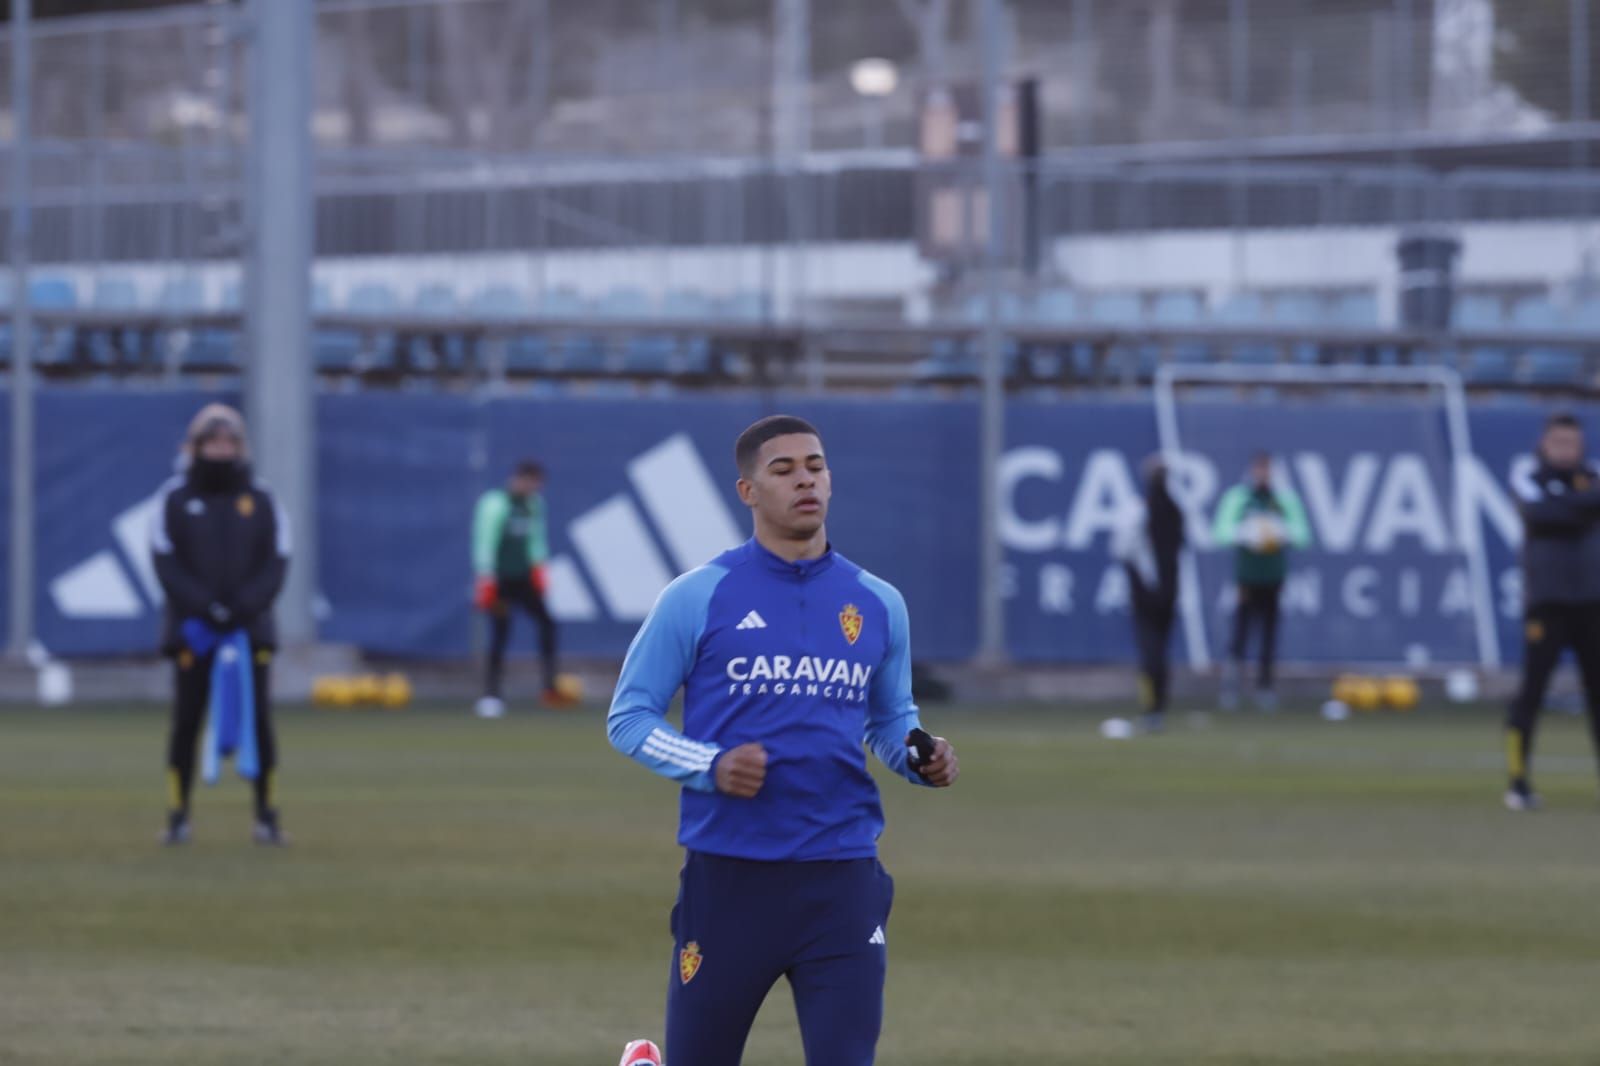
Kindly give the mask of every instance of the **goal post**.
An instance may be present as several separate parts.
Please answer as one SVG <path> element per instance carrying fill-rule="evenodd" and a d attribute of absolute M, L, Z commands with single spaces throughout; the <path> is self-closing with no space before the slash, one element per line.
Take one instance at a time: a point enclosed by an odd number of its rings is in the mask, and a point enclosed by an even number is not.
<path fill-rule="evenodd" d="M 1153 394 L 1159 445 L 1191 524 L 1180 577 L 1180 614 L 1189 661 L 1195 669 L 1208 669 L 1226 646 L 1221 604 L 1231 586 L 1228 552 L 1212 550 L 1209 522 L 1218 496 L 1258 447 L 1275 453 L 1275 479 L 1286 480 L 1307 503 L 1313 530 L 1310 571 L 1285 584 L 1286 627 L 1294 627 L 1293 611 L 1318 612 L 1312 658 L 1329 662 L 1466 662 L 1494 670 L 1502 661 L 1484 529 L 1468 486 L 1474 455 L 1462 379 L 1450 367 L 1163 365 L 1156 373 Z M 1349 603 L 1345 615 L 1336 617 L 1340 592 Z M 1289 647 L 1282 659 L 1306 658 Z"/>

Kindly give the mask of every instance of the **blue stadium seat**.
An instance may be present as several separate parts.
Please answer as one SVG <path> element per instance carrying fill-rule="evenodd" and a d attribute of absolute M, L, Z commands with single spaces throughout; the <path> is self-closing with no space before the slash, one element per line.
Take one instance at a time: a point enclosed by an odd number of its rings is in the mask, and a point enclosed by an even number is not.
<path fill-rule="evenodd" d="M 1469 383 L 1483 385 L 1503 385 L 1512 383 L 1515 375 L 1515 367 L 1512 355 L 1508 350 L 1500 348 L 1476 347 L 1466 353 L 1465 377 Z"/>
<path fill-rule="evenodd" d="M 708 338 L 703 336 L 691 336 L 680 340 L 675 360 L 675 373 L 690 377 L 704 377 L 719 369 L 726 362 L 715 358 Z M 663 296 L 662 313 L 664 318 L 689 321 L 705 321 L 715 317 L 712 301 L 705 293 L 691 290 L 670 290 Z"/>
<path fill-rule="evenodd" d="M 466 337 L 458 333 L 452 332 L 432 340 L 414 336 L 408 346 L 409 365 L 411 369 L 429 371 L 443 369 L 458 371 L 466 370 L 468 362 Z M 422 315 L 446 318 L 456 316 L 461 312 L 455 288 L 441 283 L 432 283 L 420 287 L 413 300 L 413 310 Z"/>
<path fill-rule="evenodd" d="M 592 317 L 593 312 L 587 301 L 574 289 L 565 286 L 543 290 L 539 295 L 537 305 L 539 314 L 543 317 L 577 319 Z"/>
<path fill-rule="evenodd" d="M 1267 318 L 1264 300 L 1259 292 L 1234 292 L 1217 310 L 1214 317 L 1216 321 L 1223 324 L 1252 326 L 1266 324 Z"/>
<path fill-rule="evenodd" d="M 1311 327 L 1323 324 L 1325 317 L 1323 302 L 1314 294 L 1305 292 L 1284 292 L 1278 294 L 1272 304 L 1271 319 L 1274 323 L 1295 327 Z"/>
<path fill-rule="evenodd" d="M 427 315 L 455 315 L 458 311 L 458 301 L 456 291 L 451 287 L 438 282 L 420 287 L 413 300 L 413 308 L 416 312 Z"/>
<path fill-rule="evenodd" d="M 1506 324 L 1500 301 L 1495 298 L 1477 294 L 1464 294 L 1455 303 L 1452 315 L 1452 324 L 1455 329 L 1464 331 L 1485 330 L 1502 330 Z"/>
<path fill-rule="evenodd" d="M 393 288 L 385 282 L 364 282 L 351 289 L 346 301 L 346 309 L 351 313 L 374 317 L 394 316 L 399 310 L 399 299 Z M 372 369 L 391 370 L 395 368 L 398 356 L 398 346 L 393 334 L 385 331 L 366 335 L 370 347 L 364 349 L 359 335 L 353 334 L 357 339 L 355 364 L 351 369 Z M 341 354 L 348 349 L 348 341 L 340 343 Z"/>
<path fill-rule="evenodd" d="M 1013 291 L 1001 291 L 998 295 L 998 317 L 1002 323 L 1018 323 L 1033 316 L 1021 295 Z M 988 315 L 988 298 L 986 293 L 976 293 L 968 296 L 962 303 L 960 316 L 963 321 L 976 324 L 986 322 Z"/>
<path fill-rule="evenodd" d="M 1511 384 L 1515 377 L 1515 360 L 1512 352 L 1504 348 L 1479 346 L 1467 350 L 1464 354 L 1464 376 L 1470 384 L 1497 386 Z M 1498 298 L 1482 294 L 1472 293 L 1460 297 L 1453 308 L 1452 323 L 1455 329 L 1463 331 L 1499 331 L 1508 328 L 1501 302 Z"/>
<path fill-rule="evenodd" d="M 193 312 L 204 309 L 206 305 L 203 282 L 197 277 L 178 277 L 169 279 L 161 287 L 158 293 L 156 307 L 163 311 L 173 313 Z"/>
<path fill-rule="evenodd" d="M 512 318 L 527 315 L 527 304 L 520 290 L 507 285 L 491 285 L 477 292 L 470 301 L 470 309 L 477 314 L 491 318 Z"/>
<path fill-rule="evenodd" d="M 1151 319 L 1156 324 L 1166 326 L 1184 326 L 1197 324 L 1202 320 L 1204 308 L 1200 295 L 1192 292 L 1161 292 L 1155 299 L 1152 309 Z"/>
<path fill-rule="evenodd" d="M 1527 381 L 1531 384 L 1545 386 L 1586 385 L 1592 376 L 1586 372 L 1582 353 L 1572 349 L 1548 348 L 1535 348 L 1528 353 Z"/>
<path fill-rule="evenodd" d="M 547 340 L 551 368 L 568 373 L 581 374 L 599 374 L 606 370 L 606 352 L 594 336 L 584 333 L 568 333 Z M 577 291 L 568 286 L 545 290 L 539 295 L 538 308 L 541 316 L 559 319 L 585 319 L 594 317 L 594 310 Z"/>
<path fill-rule="evenodd" d="M 1170 347 L 1170 362 L 1181 365 L 1202 365 L 1215 361 L 1215 355 L 1211 348 L 1204 343 L 1197 341 L 1178 341 Z"/>
<path fill-rule="evenodd" d="M 1260 293 L 1252 291 L 1243 291 L 1232 294 L 1217 310 L 1215 318 L 1219 324 L 1234 326 L 1257 327 L 1269 325 L 1266 301 Z M 1272 365 L 1280 361 L 1280 351 L 1276 345 L 1256 341 L 1231 343 L 1228 347 L 1229 360 L 1234 363 L 1252 366 Z"/>
<path fill-rule="evenodd" d="M 1527 380 L 1530 384 L 1547 386 L 1574 385 L 1581 383 L 1583 376 L 1583 358 L 1578 351 L 1566 348 L 1534 347 L 1526 352 Z M 1561 314 L 1553 303 L 1541 296 L 1519 300 L 1513 307 L 1509 324 L 1514 329 L 1536 332 L 1556 332 L 1566 327 Z"/>
<path fill-rule="evenodd" d="M 1379 323 L 1378 305 L 1376 295 L 1370 292 L 1342 293 L 1334 302 L 1331 316 L 1332 324 L 1353 329 L 1375 328 Z"/>
<path fill-rule="evenodd" d="M 628 338 L 624 346 L 622 361 L 622 371 L 631 376 L 666 376 L 674 370 L 677 347 L 672 337 L 664 335 L 639 335 Z M 634 287 L 618 287 L 607 292 L 600 300 L 598 310 L 603 317 L 623 321 L 647 319 L 654 316 L 655 312 L 648 295 L 642 290 Z"/>
<path fill-rule="evenodd" d="M 708 296 L 702 292 L 687 290 L 669 290 L 664 296 L 662 304 L 662 317 L 684 320 L 704 320 L 712 317 L 712 304 Z"/>
<path fill-rule="evenodd" d="M 1513 306 L 1509 321 L 1510 328 L 1532 331 L 1555 331 L 1562 327 L 1561 316 L 1554 304 L 1542 297 L 1518 300 Z"/>
<path fill-rule="evenodd" d="M 675 371 L 678 375 L 692 377 L 728 374 L 736 365 L 742 365 L 742 359 L 736 355 L 725 353 L 720 356 L 713 352 L 710 340 L 702 336 L 693 336 L 681 340 L 675 361 Z"/>
<path fill-rule="evenodd" d="M 508 373 L 525 374 L 546 374 L 554 369 L 549 343 L 541 333 L 519 333 L 508 340 L 506 350 L 506 369 Z"/>
<path fill-rule="evenodd" d="M 1154 324 L 1170 328 L 1198 325 L 1204 317 L 1204 304 L 1199 294 L 1191 292 L 1168 292 L 1158 294 L 1153 304 L 1151 318 Z M 1159 355 L 1175 363 L 1188 365 L 1201 364 L 1211 361 L 1213 354 L 1207 345 L 1200 341 L 1183 340 L 1164 347 Z"/>
<path fill-rule="evenodd" d="M 1589 333 L 1600 333 L 1600 298 L 1591 297 L 1582 301 L 1573 307 L 1568 317 L 1568 327 L 1574 330 Z"/>
<path fill-rule="evenodd" d="M 521 290 L 511 286 L 501 284 L 489 286 L 475 293 L 469 301 L 469 309 L 475 315 L 489 322 L 525 317 L 529 312 Z M 501 336 L 500 342 L 504 345 L 507 370 L 523 373 L 542 371 L 545 367 L 545 348 L 541 339 L 522 333 Z"/>
<path fill-rule="evenodd" d="M 32 279 L 29 286 L 30 302 L 32 306 L 39 309 L 56 310 L 65 310 L 77 308 L 78 303 L 76 288 L 70 280 L 58 277 L 47 276 Z"/>
<path fill-rule="evenodd" d="M 36 325 L 33 339 L 35 364 L 48 367 L 65 366 L 71 363 L 78 345 L 77 331 L 69 327 L 41 327 Z M 68 279 L 50 276 L 31 279 L 29 286 L 30 305 L 41 310 L 71 310 L 78 306 L 76 286 Z"/>
<path fill-rule="evenodd" d="M 240 336 L 237 330 L 206 327 L 192 331 L 187 345 L 182 353 L 180 366 L 184 369 L 203 372 L 230 369 L 240 365 Z"/>
<path fill-rule="evenodd" d="M 1263 366 L 1276 364 L 1281 361 L 1280 347 L 1271 344 L 1251 342 L 1233 345 L 1231 355 L 1231 361 L 1236 364 L 1251 366 Z"/>
<path fill-rule="evenodd" d="M 1089 317 L 1092 322 L 1103 325 L 1124 326 L 1138 325 L 1143 315 L 1138 294 L 1130 292 L 1103 292 L 1094 294 L 1090 302 Z"/>
<path fill-rule="evenodd" d="M 657 335 L 629 338 L 624 351 L 621 371 L 632 376 L 666 376 L 673 372 L 677 349 L 671 337 Z"/>
<path fill-rule="evenodd" d="M 365 282 L 357 285 L 351 290 L 346 302 L 346 309 L 352 313 L 378 315 L 391 315 L 398 311 L 400 302 L 393 288 L 386 283 L 376 282 Z"/>
<path fill-rule="evenodd" d="M 933 341 L 929 358 L 918 364 L 914 372 L 914 380 L 922 384 L 963 384 L 980 380 L 983 373 L 983 345 L 977 341 L 965 343 L 946 338 Z M 1048 350 L 1040 349 L 1025 353 L 1019 344 L 1010 337 L 1002 340 L 1001 354 L 1004 377 L 1009 382 L 1034 383 L 1058 380 L 1062 372 L 1061 356 Z"/>
<path fill-rule="evenodd" d="M 92 304 L 96 309 L 113 310 L 129 310 L 138 307 L 137 290 L 132 280 L 124 277 L 97 278 L 92 293 Z"/>
<path fill-rule="evenodd" d="M 555 367 L 566 374 L 599 375 L 607 373 L 610 367 L 606 349 L 591 336 L 566 335 L 557 339 L 555 350 Z"/>
<path fill-rule="evenodd" d="M 339 372 L 355 369 L 361 352 L 361 336 L 353 331 L 324 329 L 315 330 L 313 341 L 313 361 L 316 369 Z M 335 310 L 331 284 L 324 281 L 315 281 L 312 286 L 311 299 L 313 313 L 325 313 Z"/>
<path fill-rule="evenodd" d="M 1316 293 L 1298 291 L 1278 293 L 1272 304 L 1271 317 L 1273 322 L 1288 329 L 1301 330 L 1319 328 L 1327 324 L 1328 310 L 1326 302 Z M 1320 351 L 1318 345 L 1309 341 L 1300 341 L 1289 346 L 1289 357 L 1291 361 L 1300 365 L 1314 365 L 1320 361 Z"/>
<path fill-rule="evenodd" d="M 914 380 L 923 384 L 951 384 L 972 382 L 978 379 L 980 372 L 978 359 L 968 346 L 947 338 L 937 338 L 932 343 L 929 357 L 918 364 L 914 372 Z"/>
<path fill-rule="evenodd" d="M 92 366 L 102 369 L 109 369 L 123 362 L 124 352 L 131 363 L 139 360 L 139 333 L 134 330 L 112 330 L 94 330 L 85 339 L 84 348 Z M 96 278 L 91 298 L 92 304 L 97 310 L 130 311 L 138 307 L 137 290 L 132 280 L 125 277 Z"/>
<path fill-rule="evenodd" d="M 179 353 L 179 369 L 197 372 L 223 371 L 240 365 L 241 336 L 238 330 L 209 327 L 190 329 Z M 167 280 L 158 293 L 158 306 L 163 310 L 177 315 L 208 310 L 203 281 L 196 277 L 180 277 Z M 238 284 L 233 282 L 233 301 L 238 305 Z M 229 295 L 225 290 L 222 303 L 226 304 Z"/>
<path fill-rule="evenodd" d="M 1074 292 L 1062 289 L 1052 289 L 1041 293 L 1035 302 L 1035 313 L 1038 320 L 1049 323 L 1064 324 L 1078 321 L 1080 316 L 1079 302 Z"/>
<path fill-rule="evenodd" d="M 602 317 L 620 319 L 643 319 L 652 317 L 653 311 L 650 299 L 643 290 L 632 287 L 619 287 L 609 290 L 598 302 L 596 310 Z"/>
<path fill-rule="evenodd" d="M 731 294 L 720 297 L 715 301 L 714 308 L 717 317 L 730 320 L 748 322 L 760 321 L 767 317 L 767 300 L 762 292 L 754 290 L 740 290 Z"/>
<path fill-rule="evenodd" d="M 357 369 L 362 352 L 361 334 L 351 330 L 318 329 L 313 344 L 315 366 L 320 370 L 339 372 L 349 372 Z"/>

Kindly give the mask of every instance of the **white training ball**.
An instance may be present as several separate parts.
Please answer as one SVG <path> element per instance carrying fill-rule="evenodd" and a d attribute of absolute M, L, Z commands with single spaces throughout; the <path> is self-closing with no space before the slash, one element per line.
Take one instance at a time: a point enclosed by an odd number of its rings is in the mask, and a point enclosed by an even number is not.
<path fill-rule="evenodd" d="M 1321 715 L 1324 720 L 1331 722 L 1341 722 L 1347 720 L 1350 715 L 1350 710 L 1347 704 L 1339 700 L 1329 700 L 1322 705 Z"/>
<path fill-rule="evenodd" d="M 1103 721 L 1100 726 L 1100 733 L 1105 739 L 1116 740 L 1123 740 L 1130 739 L 1134 734 L 1134 726 L 1129 720 L 1122 718 L 1112 718 Z"/>
<path fill-rule="evenodd" d="M 73 679 L 69 668 L 63 663 L 53 661 L 43 664 L 37 671 L 37 701 L 44 706 L 60 706 L 71 702 L 73 697 Z"/>
<path fill-rule="evenodd" d="M 1460 669 L 1450 671 L 1445 677 L 1445 693 L 1452 702 L 1461 703 L 1471 702 L 1479 698 L 1479 686 L 1477 676 L 1471 670 Z"/>

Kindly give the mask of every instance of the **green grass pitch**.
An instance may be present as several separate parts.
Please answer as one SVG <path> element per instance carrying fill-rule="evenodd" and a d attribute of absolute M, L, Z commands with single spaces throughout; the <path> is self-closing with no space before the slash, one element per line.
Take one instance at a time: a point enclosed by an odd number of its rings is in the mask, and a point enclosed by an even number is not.
<path fill-rule="evenodd" d="M 1457 1066 L 1600 1063 L 1600 807 L 1582 723 L 1552 714 L 1539 751 L 1547 812 L 1517 817 L 1500 810 L 1500 735 L 1493 711 L 1441 709 L 1327 725 L 1308 713 L 1219 716 L 1211 728 L 1118 744 L 1098 738 L 1100 712 L 965 708 L 929 710 L 929 723 L 958 743 L 965 774 L 955 790 L 937 795 L 887 780 L 884 859 L 898 881 L 882 1064 L 1285 1064 Z M 674 790 L 608 749 L 599 712 L 529 713 L 492 723 L 441 708 L 355 714 L 284 710 L 281 800 L 294 846 L 278 853 L 248 843 L 246 788 L 234 779 L 198 795 L 193 846 L 161 851 L 163 714 L 153 707 L 116 711 L 0 712 L 0 1064 L 530 1064 L 612 1066 L 626 1038 L 660 1035 L 676 868 Z M 788 989 L 777 986 L 745 1056 L 751 1066 L 801 1063 Z"/>

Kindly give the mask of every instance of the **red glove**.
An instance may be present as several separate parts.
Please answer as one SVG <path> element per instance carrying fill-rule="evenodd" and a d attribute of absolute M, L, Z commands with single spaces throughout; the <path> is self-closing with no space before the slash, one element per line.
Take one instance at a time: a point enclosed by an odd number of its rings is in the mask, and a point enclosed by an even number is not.
<path fill-rule="evenodd" d="M 532 567 L 530 577 L 532 586 L 537 593 L 542 596 L 547 594 L 548 582 L 545 565 L 539 564 Z"/>
<path fill-rule="evenodd" d="M 477 579 L 474 598 L 474 604 L 478 609 L 486 612 L 493 611 L 498 604 L 498 590 L 496 578 L 488 576 L 482 576 Z"/>

